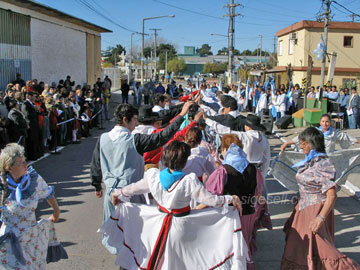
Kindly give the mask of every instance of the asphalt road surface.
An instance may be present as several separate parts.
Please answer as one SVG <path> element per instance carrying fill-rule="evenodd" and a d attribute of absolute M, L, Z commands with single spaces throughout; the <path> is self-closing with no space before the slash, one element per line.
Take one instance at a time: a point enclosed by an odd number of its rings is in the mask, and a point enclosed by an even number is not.
<path fill-rule="evenodd" d="M 58 237 L 65 247 L 70 259 L 47 265 L 47 269 L 54 270 L 75 270 L 120 269 L 114 265 L 115 258 L 101 245 L 101 235 L 97 233 L 97 229 L 102 225 L 103 200 L 95 197 L 94 190 L 90 183 L 90 162 L 94 146 L 101 133 L 110 130 L 115 123 L 110 121 L 105 123 L 105 130 L 91 129 L 92 136 L 82 140 L 82 144 L 66 146 L 59 155 L 52 155 L 33 164 L 36 169 L 50 185 L 54 185 L 61 212 L 61 220 L 56 225 Z M 269 199 L 275 202 L 269 205 L 274 228 L 271 232 L 264 230 L 258 232 L 257 237 L 258 250 L 255 259 L 258 269 L 271 270 L 280 269 L 280 263 L 284 245 L 284 235 L 281 228 L 293 209 L 290 200 L 294 193 L 286 190 L 275 180 L 269 178 L 267 183 L 269 188 Z M 347 255 L 360 263 L 360 202 L 349 196 L 347 191 L 342 191 L 338 194 L 339 198 L 336 203 L 336 246 Z M 42 218 L 51 215 L 51 210 L 45 202 L 39 205 L 38 216 Z M 271 138 L 270 141 L 274 156 L 279 148 L 281 141 L 276 138 Z M 116 92 L 112 94 L 113 107 L 121 100 Z"/>

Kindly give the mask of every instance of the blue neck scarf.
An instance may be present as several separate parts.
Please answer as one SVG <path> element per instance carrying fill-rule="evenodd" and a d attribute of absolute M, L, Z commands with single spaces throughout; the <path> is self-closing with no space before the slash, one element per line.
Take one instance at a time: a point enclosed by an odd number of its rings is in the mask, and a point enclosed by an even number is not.
<path fill-rule="evenodd" d="M 160 172 L 160 182 L 162 186 L 165 190 L 168 190 L 173 184 L 184 176 L 184 173 L 181 171 L 174 171 L 171 173 L 168 168 L 166 168 Z"/>
<path fill-rule="evenodd" d="M 15 197 L 17 202 L 22 206 L 24 206 L 21 202 L 22 196 L 22 192 L 26 190 L 30 185 L 30 175 L 28 174 L 22 176 L 21 180 L 18 184 L 10 175 L 11 174 L 7 174 L 8 189 L 9 189 L 13 192 L 15 192 Z M 25 187 L 24 185 L 25 183 Z"/>
<path fill-rule="evenodd" d="M 317 129 L 321 132 L 322 132 L 325 138 L 329 136 L 332 132 L 332 128 L 330 125 L 329 129 L 325 132 L 323 130 L 321 126 L 320 125 Z"/>
<path fill-rule="evenodd" d="M 326 156 L 326 153 L 322 153 L 318 152 L 317 151 L 313 149 L 314 150 L 311 150 L 306 156 L 305 154 L 305 159 L 301 161 L 298 162 L 291 167 L 294 168 L 295 168 L 303 166 L 307 163 L 311 161 L 313 159 L 319 156 Z"/>
<path fill-rule="evenodd" d="M 235 169 L 240 173 L 242 174 L 249 164 L 249 162 L 246 158 L 246 154 L 240 147 L 233 143 L 232 143 L 226 153 L 224 158 L 223 165 L 227 164 L 228 165 L 229 165 Z"/>

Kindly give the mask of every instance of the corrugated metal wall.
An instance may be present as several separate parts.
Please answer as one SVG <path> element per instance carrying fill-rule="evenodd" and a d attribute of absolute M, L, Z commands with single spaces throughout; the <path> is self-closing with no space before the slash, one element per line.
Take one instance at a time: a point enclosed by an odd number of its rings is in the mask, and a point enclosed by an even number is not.
<path fill-rule="evenodd" d="M 31 79 L 31 47 L 30 24 L 30 17 L 17 13 L 8 10 L 0 9 L 0 89 L 4 90 L 7 84 L 14 80 L 16 76 L 16 73 L 21 73 L 22 77 L 25 81 Z"/>

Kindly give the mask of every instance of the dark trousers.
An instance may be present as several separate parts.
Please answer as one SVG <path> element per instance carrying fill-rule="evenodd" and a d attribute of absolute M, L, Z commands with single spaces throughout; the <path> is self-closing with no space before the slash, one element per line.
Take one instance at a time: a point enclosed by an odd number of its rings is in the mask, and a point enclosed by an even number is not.
<path fill-rule="evenodd" d="M 40 148 L 40 139 L 41 141 L 40 128 L 37 126 L 30 126 L 29 130 L 28 131 L 28 137 L 26 138 L 25 145 L 25 150 L 27 159 L 31 160 L 35 160 L 41 157 Z"/>
<path fill-rule="evenodd" d="M 144 96 L 144 104 L 149 104 L 149 95 L 145 95 L 147 96 Z"/>
<path fill-rule="evenodd" d="M 128 95 L 122 95 L 122 103 L 125 104 L 125 103 L 128 104 Z"/>
<path fill-rule="evenodd" d="M 343 114 L 344 112 L 344 122 L 343 124 L 344 128 L 349 128 L 349 124 L 348 117 L 346 111 L 346 105 L 345 107 L 341 107 L 340 110 Z"/>

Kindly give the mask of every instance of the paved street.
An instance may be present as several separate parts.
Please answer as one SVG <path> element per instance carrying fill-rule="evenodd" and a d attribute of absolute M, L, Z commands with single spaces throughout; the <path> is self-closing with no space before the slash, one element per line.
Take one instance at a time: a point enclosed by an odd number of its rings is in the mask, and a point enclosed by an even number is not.
<path fill-rule="evenodd" d="M 56 226 L 59 239 L 62 241 L 70 258 L 54 264 L 49 264 L 47 269 L 54 270 L 74 269 L 78 270 L 87 269 L 118 269 L 114 264 L 115 257 L 109 254 L 101 244 L 101 237 L 96 232 L 102 223 L 103 200 L 95 197 L 94 190 L 90 184 L 89 172 L 92 153 L 95 143 L 100 134 L 113 126 L 113 122 L 106 122 L 106 130 L 91 130 L 92 136 L 82 140 L 82 144 L 66 146 L 59 155 L 52 155 L 37 162 L 33 165 L 49 184 L 54 185 L 56 194 L 61 210 L 61 220 Z M 270 231 L 259 231 L 257 237 L 258 251 L 255 258 L 260 270 L 265 270 L 279 269 L 284 243 L 284 238 L 282 227 L 292 210 L 289 200 L 294 194 L 283 188 L 276 180 L 267 179 L 270 190 L 269 200 L 282 199 L 270 205 L 270 210 L 272 217 L 274 229 Z M 360 263 L 360 202 L 349 196 L 348 190 L 343 190 L 338 193 L 339 197 L 336 204 L 336 246 L 347 255 Z M 48 217 L 51 212 L 46 203 L 42 203 L 38 212 L 39 217 Z M 273 136 L 270 140 L 274 156 L 282 142 Z M 120 98 L 115 92 L 112 96 L 114 103 L 119 102 Z"/>

